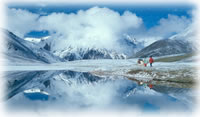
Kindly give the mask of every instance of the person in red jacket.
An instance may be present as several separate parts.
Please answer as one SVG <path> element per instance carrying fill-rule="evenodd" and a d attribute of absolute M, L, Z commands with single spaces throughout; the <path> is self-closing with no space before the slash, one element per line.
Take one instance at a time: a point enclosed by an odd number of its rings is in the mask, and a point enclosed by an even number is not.
<path fill-rule="evenodd" d="M 152 64 L 154 61 L 152 57 L 153 56 L 150 56 L 149 61 L 151 68 L 152 66 Z"/>

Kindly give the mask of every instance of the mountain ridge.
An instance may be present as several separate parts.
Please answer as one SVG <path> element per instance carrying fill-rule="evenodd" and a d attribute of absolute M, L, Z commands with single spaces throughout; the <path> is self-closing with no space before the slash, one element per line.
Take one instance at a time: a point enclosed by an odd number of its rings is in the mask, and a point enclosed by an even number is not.
<path fill-rule="evenodd" d="M 5 45 L 3 46 L 5 46 L 3 50 L 3 54 L 6 55 L 7 59 L 10 60 L 14 60 L 14 58 L 9 58 L 13 56 L 19 56 L 15 59 L 16 61 L 16 62 L 20 60 L 20 58 L 24 58 L 24 60 L 27 60 L 34 61 L 32 60 L 45 63 L 59 62 L 62 61 L 61 59 L 55 56 L 49 52 L 41 48 L 35 44 L 27 41 L 23 39 L 20 38 L 11 32 L 7 30 L 3 29 L 1 29 L 1 33 L 3 34 Z M 29 61 L 25 61 L 27 62 Z"/>

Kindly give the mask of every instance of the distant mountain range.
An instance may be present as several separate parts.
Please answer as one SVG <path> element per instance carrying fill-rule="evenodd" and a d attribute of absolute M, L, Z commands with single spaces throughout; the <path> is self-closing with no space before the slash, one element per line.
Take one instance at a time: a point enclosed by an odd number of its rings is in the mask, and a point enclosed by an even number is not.
<path fill-rule="evenodd" d="M 87 59 L 125 59 L 130 56 L 131 51 L 133 53 L 133 57 L 146 57 L 151 56 L 155 57 L 160 56 L 171 55 L 176 54 L 191 53 L 196 50 L 196 49 L 192 43 L 192 39 L 194 35 L 194 30 L 193 32 L 192 28 L 187 28 L 182 32 L 178 34 L 172 36 L 168 39 L 165 39 L 159 40 L 142 49 L 143 44 L 139 42 L 134 38 L 129 37 L 127 34 L 123 40 L 121 40 L 121 45 L 126 47 L 128 51 L 124 53 L 120 53 L 114 50 L 109 50 L 105 48 L 85 48 L 75 47 L 69 46 L 59 50 L 52 49 L 52 43 L 55 45 L 56 43 L 51 42 L 50 37 L 49 36 L 35 39 L 36 38 L 26 38 L 24 39 L 20 38 L 11 32 L 7 31 L 8 30 L 1 29 L 1 33 L 2 31 L 4 36 L 5 42 L 4 46 L 5 45 L 3 53 L 4 53 L 9 61 L 16 62 L 23 62 L 27 61 L 32 62 L 36 62 L 51 63 L 65 61 L 69 61 Z"/>
<path fill-rule="evenodd" d="M 35 43 L 41 47 L 42 48 L 52 53 L 56 56 L 57 56 L 66 61 L 80 60 L 85 59 L 126 59 L 127 57 L 126 55 L 122 53 L 118 53 L 114 50 L 109 50 L 105 48 L 98 48 L 92 47 L 94 48 L 84 47 L 75 47 L 69 46 L 62 49 L 57 50 L 53 49 L 52 50 L 52 45 L 55 45 L 55 42 L 53 42 L 50 40 L 48 40 L 48 37 L 44 37 L 46 38 L 37 39 L 33 39 L 31 38 L 25 39 L 31 42 Z"/>
<path fill-rule="evenodd" d="M 151 56 L 155 57 L 169 55 L 176 54 L 189 53 L 193 52 L 194 49 L 192 44 L 186 41 L 178 40 L 166 39 L 161 40 L 157 41 L 141 50 L 134 55 L 134 57 L 147 57 Z"/>
<path fill-rule="evenodd" d="M 64 59 L 65 60 L 71 61 L 74 60 L 91 59 L 126 59 L 126 55 L 122 54 L 118 54 L 117 52 L 105 49 L 91 48 L 75 48 L 69 47 L 62 50 L 54 51 L 54 55 L 59 56 L 59 57 Z"/>
<path fill-rule="evenodd" d="M 193 45 L 193 41 L 195 36 L 193 29 L 194 28 L 189 27 L 188 28 L 183 31 L 183 32 L 176 34 L 172 36 L 168 39 L 165 39 L 159 40 L 153 43 L 139 51 L 133 56 L 136 57 L 142 57 L 140 58 L 152 56 L 155 57 L 169 55 L 178 54 L 191 53 L 197 50 L 197 48 Z"/>
<path fill-rule="evenodd" d="M 46 41 L 44 40 L 48 40 L 47 38 L 37 39 L 37 40 L 32 38 L 24 39 L 20 38 L 11 32 L 7 30 L 1 29 L 1 31 L 4 37 L 5 43 L 4 51 L 3 52 L 5 55 L 7 60 L 10 62 L 36 62 L 51 63 L 65 61 L 79 60 L 84 59 L 125 59 L 127 55 L 117 53 L 117 52 L 110 50 L 105 49 L 89 48 L 75 48 L 69 47 L 62 50 L 57 50 L 51 51 L 51 42 Z"/>

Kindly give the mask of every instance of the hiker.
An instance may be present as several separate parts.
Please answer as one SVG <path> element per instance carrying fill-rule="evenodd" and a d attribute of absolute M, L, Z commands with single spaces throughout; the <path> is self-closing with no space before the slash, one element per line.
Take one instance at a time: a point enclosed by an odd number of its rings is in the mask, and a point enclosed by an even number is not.
<path fill-rule="evenodd" d="M 152 57 L 153 56 L 150 56 L 149 61 L 151 68 L 152 66 L 152 64 L 154 61 Z"/>
<path fill-rule="evenodd" d="M 153 88 L 153 84 L 149 84 L 148 86 L 151 90 Z"/>

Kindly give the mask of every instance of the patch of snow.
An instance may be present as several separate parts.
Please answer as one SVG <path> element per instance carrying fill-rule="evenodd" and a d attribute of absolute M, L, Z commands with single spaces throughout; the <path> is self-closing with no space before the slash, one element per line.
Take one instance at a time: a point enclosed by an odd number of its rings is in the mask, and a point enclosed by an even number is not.
<path fill-rule="evenodd" d="M 44 91 L 39 90 L 41 89 L 27 89 L 29 90 L 25 90 L 24 93 L 41 93 L 47 95 L 48 95 L 50 94 Z"/>
<path fill-rule="evenodd" d="M 38 43 L 42 41 L 46 40 L 50 38 L 50 36 L 44 36 L 46 37 L 38 38 L 28 37 L 24 38 L 24 40 L 29 41 L 34 43 Z"/>

